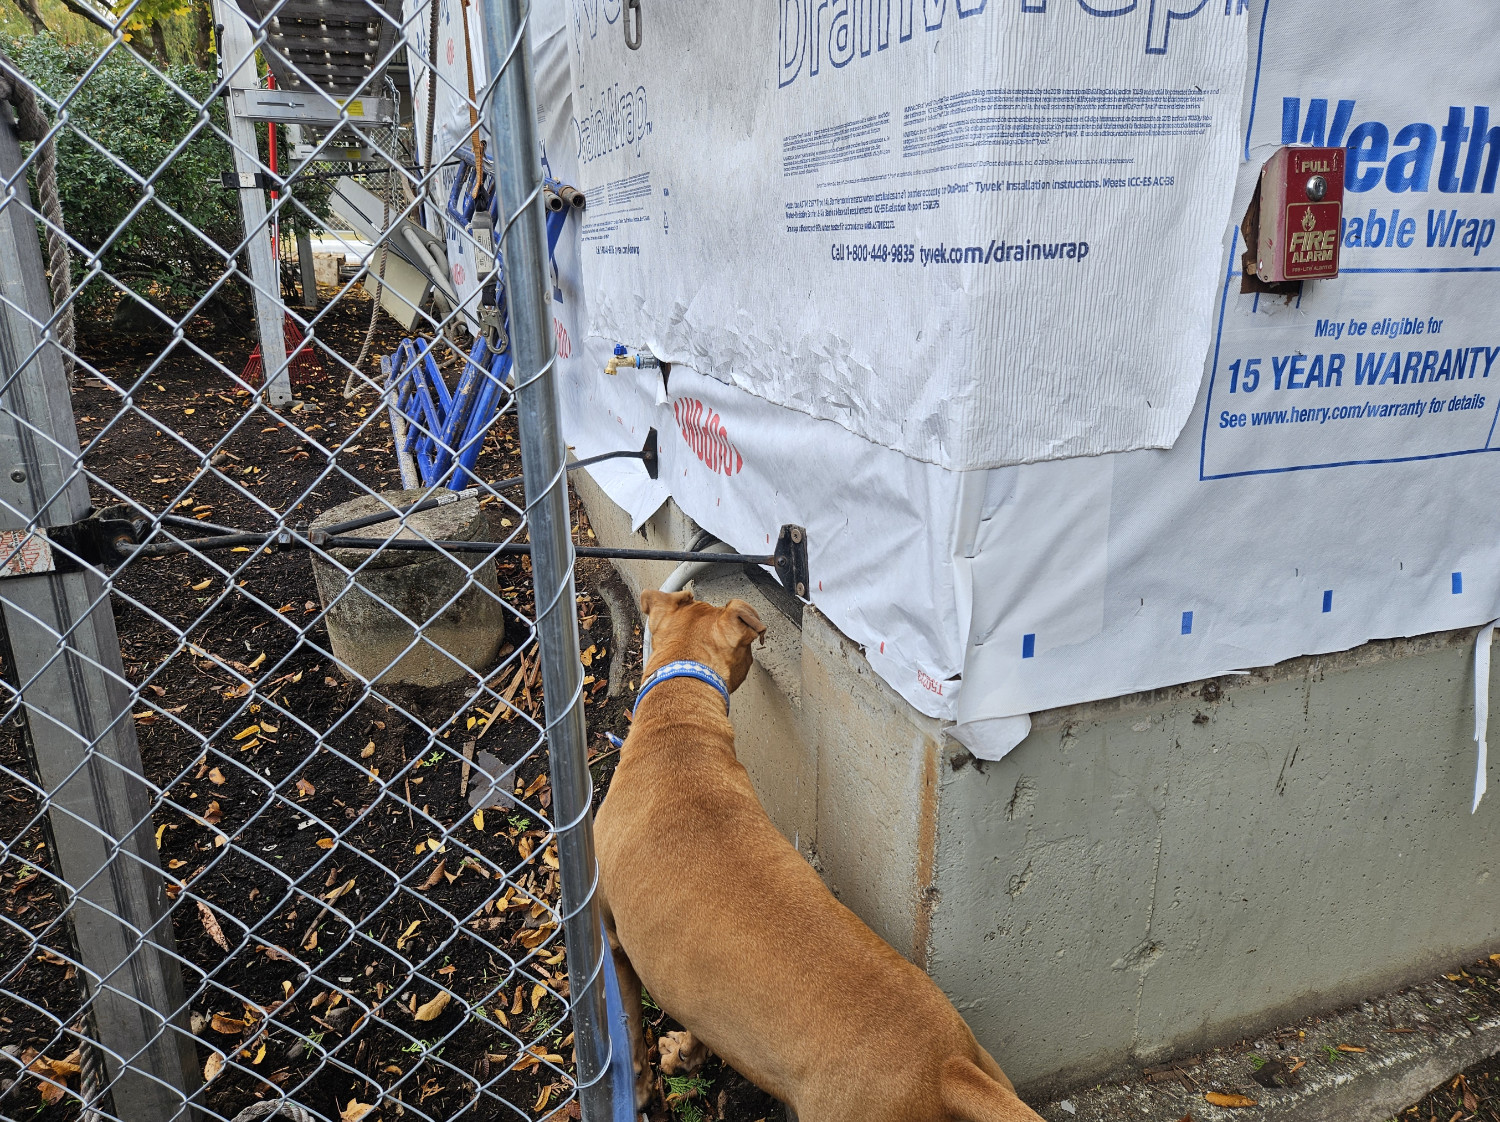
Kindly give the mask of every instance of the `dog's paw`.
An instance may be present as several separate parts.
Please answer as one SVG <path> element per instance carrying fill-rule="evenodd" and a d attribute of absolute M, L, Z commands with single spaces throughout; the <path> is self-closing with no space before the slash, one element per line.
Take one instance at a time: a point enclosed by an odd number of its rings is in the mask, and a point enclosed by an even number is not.
<path fill-rule="evenodd" d="M 690 1033 L 685 1031 L 664 1033 L 658 1039 L 661 1074 L 671 1076 L 692 1074 L 701 1068 L 708 1055 L 708 1048 Z"/>

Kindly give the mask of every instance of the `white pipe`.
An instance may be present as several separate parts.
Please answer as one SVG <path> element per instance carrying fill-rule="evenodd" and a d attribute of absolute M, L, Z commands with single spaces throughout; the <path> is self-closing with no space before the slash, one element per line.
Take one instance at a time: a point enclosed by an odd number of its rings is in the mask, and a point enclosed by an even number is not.
<path fill-rule="evenodd" d="M 406 418 L 397 407 L 396 379 L 398 374 L 391 366 L 387 377 L 386 390 L 389 421 L 403 490 L 409 490 L 421 487 L 422 483 L 414 458 L 409 451 L 404 450 L 407 432 Z M 381 361 L 387 364 L 391 363 L 388 358 Z"/>

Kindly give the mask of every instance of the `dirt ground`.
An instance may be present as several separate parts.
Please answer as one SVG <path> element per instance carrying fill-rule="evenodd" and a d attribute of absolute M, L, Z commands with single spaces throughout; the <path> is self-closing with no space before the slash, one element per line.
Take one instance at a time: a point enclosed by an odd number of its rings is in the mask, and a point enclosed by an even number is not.
<path fill-rule="evenodd" d="M 243 551 L 203 559 L 182 555 L 133 562 L 116 572 L 115 609 L 126 673 L 141 691 L 133 710 L 145 772 L 166 794 L 154 823 L 172 898 L 177 951 L 183 957 L 200 1062 L 215 1073 L 204 1102 L 226 1117 L 277 1090 L 331 1118 L 388 1094 L 381 1118 L 490 1119 L 578 1115 L 569 1084 L 573 1041 L 558 996 L 567 994 L 566 954 L 547 906 L 558 904 L 556 856 L 541 816 L 550 808 L 545 751 L 536 730 L 542 701 L 533 649 L 513 626 L 501 668 L 485 682 L 441 689 L 383 688 L 376 698 L 342 677 L 332 663 L 307 553 Z M 128 409 L 109 385 L 89 378 L 75 391 L 74 406 L 99 508 L 128 497 L 149 508 L 252 531 L 270 527 L 274 511 L 311 518 L 361 492 L 400 488 L 387 425 L 369 394 L 344 402 L 341 374 L 297 383 L 297 404 L 277 414 L 260 407 L 191 348 L 179 344 L 152 370 Z M 67 1066 L 80 997 L 38 801 L 29 785 L 23 733 L 10 722 L 0 729 L 0 925 L 0 1045 L 73 1090 L 79 1079 Z M 582 562 L 577 575 L 592 771 L 601 798 L 614 764 L 604 731 L 624 732 L 631 684 L 639 680 L 639 633 L 628 651 L 612 652 L 612 624 L 597 582 L 614 579 L 605 562 Z M 664 1085 L 655 1115 L 682 1121 L 781 1119 L 779 1106 L 715 1061 L 698 1076 Z M 79 325 L 83 352 L 108 378 L 131 385 L 167 342 L 114 336 L 102 325 Z M 476 815 L 461 794 L 464 743 L 516 766 L 516 797 Z M 74 1119 L 76 1097 L 0 1069 L 0 1119 Z M 362 298 L 341 300 L 319 324 L 319 337 L 345 355 L 356 354 L 370 305 Z M 476 468 L 486 481 L 520 474 L 513 417 L 504 418 Z M 529 563 L 507 559 L 496 568 L 502 596 L 524 615 L 532 611 Z M 210 335 L 205 325 L 197 343 L 233 370 L 243 367 L 252 339 Z M 620 697 L 607 697 L 608 665 L 624 658 Z M 387 319 L 372 353 L 390 353 L 399 335 Z M 676 1025 L 648 1006 L 651 1039 Z M 495 517 L 519 523 L 519 512 L 489 498 Z M 434 1010 L 439 983 L 462 1000 Z M 201 470 L 199 451 L 218 447 L 214 471 Z"/>

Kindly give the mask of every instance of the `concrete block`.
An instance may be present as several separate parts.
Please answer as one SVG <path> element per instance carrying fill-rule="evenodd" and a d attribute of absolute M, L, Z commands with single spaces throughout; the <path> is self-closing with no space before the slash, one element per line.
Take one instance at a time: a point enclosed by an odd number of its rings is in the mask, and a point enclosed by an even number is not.
<path fill-rule="evenodd" d="M 315 552 L 312 562 L 316 586 L 324 608 L 333 652 L 347 678 L 434 686 L 482 675 L 492 667 L 504 637 L 505 617 L 492 562 L 434 551 L 381 551 L 335 549 L 326 560 Z M 474 497 L 409 516 L 398 537 L 456 540 L 494 540 L 490 518 Z M 312 524 L 314 529 L 412 503 L 426 496 L 423 488 L 357 498 L 327 511 Z M 359 530 L 360 536 L 385 537 L 397 529 L 395 520 Z"/>
<path fill-rule="evenodd" d="M 340 272 L 344 259 L 343 254 L 313 253 L 313 259 L 316 284 L 336 287 L 341 283 Z"/>

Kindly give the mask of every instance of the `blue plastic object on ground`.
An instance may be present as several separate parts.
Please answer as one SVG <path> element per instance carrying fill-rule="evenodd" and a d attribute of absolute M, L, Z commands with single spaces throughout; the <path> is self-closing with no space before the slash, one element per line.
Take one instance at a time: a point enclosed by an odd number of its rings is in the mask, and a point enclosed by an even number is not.
<path fill-rule="evenodd" d="M 505 296 L 504 271 L 496 236 L 494 245 L 497 275 L 493 285 L 494 322 L 498 322 L 498 331 L 481 333 L 466 360 L 456 388 L 450 392 L 433 355 L 430 339 L 404 338 L 389 361 L 395 375 L 396 408 L 409 421 L 403 451 L 411 453 L 425 487 L 445 483 L 456 492 L 468 487 L 486 436 L 506 404 L 512 362 L 506 344 L 509 326 Z M 461 170 L 454 180 L 446 209 L 447 218 L 465 230 L 471 228 L 474 214 L 482 207 L 490 212 L 492 235 L 498 225 L 493 176 L 489 172 L 475 191 L 476 172 L 471 153 L 460 149 Z M 546 232 L 549 257 L 553 254 L 571 208 L 547 213 Z"/>

